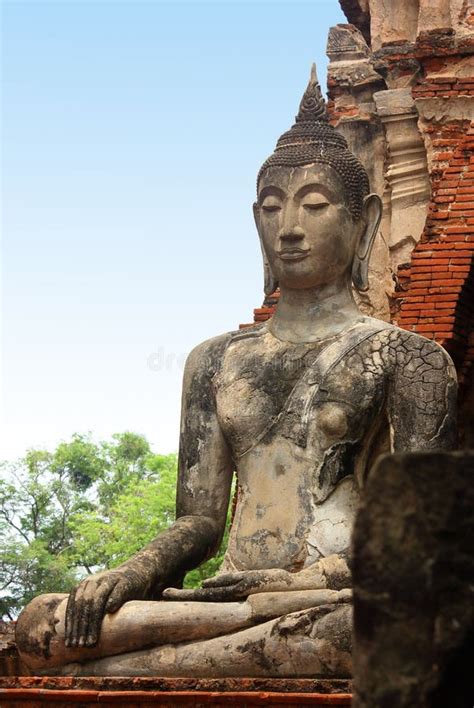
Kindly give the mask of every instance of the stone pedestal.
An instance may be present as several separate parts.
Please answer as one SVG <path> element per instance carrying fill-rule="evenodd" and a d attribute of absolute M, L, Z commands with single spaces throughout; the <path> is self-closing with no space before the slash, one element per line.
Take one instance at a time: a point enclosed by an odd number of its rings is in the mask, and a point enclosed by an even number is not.
<path fill-rule="evenodd" d="M 52 708 L 68 708 L 75 705 L 85 708 L 91 706 L 134 708 L 149 706 L 165 706 L 169 708 L 180 706 L 236 706 L 247 707 L 270 705 L 274 708 L 293 706 L 331 706 L 336 708 L 351 705 L 350 682 L 341 680 L 239 679 L 221 679 L 99 678 L 53 678 L 25 677 L 13 679 L 0 678 L 0 707 L 12 704 L 12 708 L 40 708 L 48 706 Z"/>

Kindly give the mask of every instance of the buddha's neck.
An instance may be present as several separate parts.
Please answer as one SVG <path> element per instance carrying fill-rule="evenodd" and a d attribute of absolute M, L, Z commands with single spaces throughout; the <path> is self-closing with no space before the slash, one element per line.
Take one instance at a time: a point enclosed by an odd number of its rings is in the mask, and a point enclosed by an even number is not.
<path fill-rule="evenodd" d="M 295 342 L 312 342 L 334 336 L 355 322 L 362 315 L 353 298 L 350 280 L 345 280 L 308 289 L 288 289 L 284 287 L 280 287 L 280 297 L 277 309 L 269 324 L 270 330 L 275 337 L 284 341 Z"/>

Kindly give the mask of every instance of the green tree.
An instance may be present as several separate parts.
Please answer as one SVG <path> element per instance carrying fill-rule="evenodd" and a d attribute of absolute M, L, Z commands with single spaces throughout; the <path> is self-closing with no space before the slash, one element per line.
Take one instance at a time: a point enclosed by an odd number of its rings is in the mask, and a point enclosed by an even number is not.
<path fill-rule="evenodd" d="M 127 559 L 171 524 L 174 519 L 177 466 L 177 454 L 162 455 L 153 454 L 146 438 L 131 432 L 113 435 L 111 440 L 95 443 L 89 435 L 73 435 L 69 442 L 60 443 L 54 451 L 32 450 L 17 462 L 1 464 L 0 499 L 0 615 L 12 618 L 37 594 L 45 592 L 68 592 L 83 576 L 101 569 L 115 567 Z M 223 548 L 220 553 L 186 576 L 185 585 L 191 588 L 216 572 L 222 560 Z"/>

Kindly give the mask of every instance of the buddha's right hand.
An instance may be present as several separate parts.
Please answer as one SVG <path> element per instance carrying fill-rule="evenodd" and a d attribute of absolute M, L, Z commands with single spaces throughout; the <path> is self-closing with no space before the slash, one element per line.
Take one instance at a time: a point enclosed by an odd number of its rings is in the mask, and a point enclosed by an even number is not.
<path fill-rule="evenodd" d="M 144 584 L 143 577 L 137 572 L 125 566 L 114 570 L 105 571 L 92 575 L 85 579 L 70 593 L 67 605 L 65 627 L 65 643 L 67 647 L 92 647 L 96 645 L 99 638 L 102 621 L 105 614 L 115 612 L 126 602 L 130 600 L 142 599 L 144 595 Z"/>

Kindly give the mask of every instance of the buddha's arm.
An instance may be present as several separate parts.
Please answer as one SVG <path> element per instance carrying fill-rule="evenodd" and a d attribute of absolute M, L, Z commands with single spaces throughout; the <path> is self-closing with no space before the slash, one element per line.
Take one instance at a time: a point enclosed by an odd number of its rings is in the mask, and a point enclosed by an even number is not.
<path fill-rule="evenodd" d="M 91 647 L 97 643 L 104 613 L 117 611 L 128 600 L 158 599 L 163 588 L 179 584 L 187 571 L 197 566 L 217 550 L 224 531 L 233 471 L 230 454 L 217 421 L 211 379 L 226 342 L 225 336 L 201 344 L 191 353 L 186 364 L 183 384 L 182 413 L 176 522 L 132 558 L 115 569 L 95 574 L 82 581 L 70 594 L 66 616 L 66 645 L 70 647 L 80 646 Z"/>
<path fill-rule="evenodd" d="M 451 449 L 456 446 L 456 397 L 457 389 L 456 374 L 453 363 L 445 350 L 433 341 L 407 334 L 397 351 L 397 363 L 394 369 L 388 392 L 387 405 L 391 434 L 391 447 L 394 452 Z"/>

